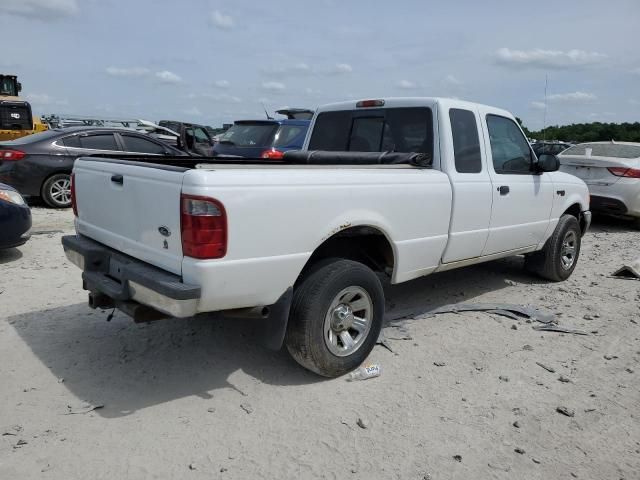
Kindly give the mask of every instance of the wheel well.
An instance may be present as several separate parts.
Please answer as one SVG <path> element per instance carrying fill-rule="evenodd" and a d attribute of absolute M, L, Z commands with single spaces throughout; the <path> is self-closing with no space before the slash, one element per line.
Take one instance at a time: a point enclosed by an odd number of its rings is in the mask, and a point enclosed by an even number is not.
<path fill-rule="evenodd" d="M 333 235 L 316 248 L 303 269 L 304 274 L 308 269 L 319 261 L 329 258 L 341 258 L 348 259 L 365 264 L 373 270 L 385 273 L 389 275 L 393 272 L 394 264 L 394 255 L 392 246 L 385 234 L 377 228 L 368 226 L 357 226 L 347 228 Z"/>
<path fill-rule="evenodd" d="M 584 233 L 586 228 L 586 222 L 581 212 L 582 212 L 580 205 L 577 202 L 565 210 L 566 211 L 562 214 L 566 214 L 574 216 L 579 222 L 582 233 Z"/>

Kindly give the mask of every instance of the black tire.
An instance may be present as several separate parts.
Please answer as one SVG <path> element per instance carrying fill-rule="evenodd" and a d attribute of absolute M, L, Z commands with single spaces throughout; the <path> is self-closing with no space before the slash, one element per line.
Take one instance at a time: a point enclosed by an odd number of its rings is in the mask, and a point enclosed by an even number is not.
<path fill-rule="evenodd" d="M 48 206 L 55 208 L 67 208 L 71 206 L 70 185 L 71 178 L 70 174 L 61 173 L 59 174 L 55 174 L 48 178 L 43 184 L 41 192 L 41 197 Z"/>
<path fill-rule="evenodd" d="M 341 259 L 329 259 L 321 262 L 309 270 L 295 288 L 285 340 L 286 347 L 293 358 L 302 366 L 320 375 L 327 377 L 336 377 L 344 374 L 359 366 L 367 357 L 375 345 L 382 327 L 384 312 L 384 294 L 380 280 L 372 270 L 363 264 L 354 261 Z M 345 323 L 353 322 L 358 315 L 365 319 L 366 310 L 355 310 L 361 304 L 367 304 L 369 308 L 368 331 L 364 332 L 348 328 L 337 315 L 338 309 L 346 306 L 348 312 L 353 304 L 351 317 L 347 314 Z M 353 352 L 342 340 L 341 336 L 345 331 L 349 336 L 356 335 Z M 347 299 L 354 291 L 367 293 L 356 293 L 353 300 L 343 302 L 342 298 Z M 331 332 L 326 332 L 324 327 L 338 323 L 335 330 L 331 326 Z M 348 292 L 341 297 L 344 291 Z"/>
<path fill-rule="evenodd" d="M 528 255 L 525 259 L 525 268 L 529 271 L 549 280 L 557 282 L 566 280 L 573 272 L 577 264 L 580 252 L 581 242 L 581 229 L 578 221 L 574 216 L 566 214 L 561 217 L 552 235 L 546 242 L 544 247 L 541 251 Z M 569 250 L 565 242 L 573 245 L 573 253 L 569 254 Z"/>

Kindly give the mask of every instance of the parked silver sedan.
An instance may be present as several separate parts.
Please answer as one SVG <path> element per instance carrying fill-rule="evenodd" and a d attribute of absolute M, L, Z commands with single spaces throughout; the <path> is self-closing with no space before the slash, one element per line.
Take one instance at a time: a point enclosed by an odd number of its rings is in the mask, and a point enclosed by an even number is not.
<path fill-rule="evenodd" d="M 560 170 L 574 175 L 584 180 L 588 186 L 591 196 L 591 211 L 605 213 L 632 218 L 640 228 L 640 143 L 618 142 L 604 142 L 584 143 L 572 146 L 558 155 L 561 165 Z"/>

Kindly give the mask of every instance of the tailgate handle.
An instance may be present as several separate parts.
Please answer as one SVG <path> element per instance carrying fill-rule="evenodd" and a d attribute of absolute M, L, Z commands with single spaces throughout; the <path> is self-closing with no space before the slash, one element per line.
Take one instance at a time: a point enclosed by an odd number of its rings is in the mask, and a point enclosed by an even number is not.
<path fill-rule="evenodd" d="M 118 184 L 123 185 L 123 175 L 117 174 L 111 176 L 111 181 Z"/>

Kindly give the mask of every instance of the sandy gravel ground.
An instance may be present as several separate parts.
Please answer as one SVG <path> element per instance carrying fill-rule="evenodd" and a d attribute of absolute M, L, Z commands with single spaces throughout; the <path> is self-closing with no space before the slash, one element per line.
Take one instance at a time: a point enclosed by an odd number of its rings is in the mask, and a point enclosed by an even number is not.
<path fill-rule="evenodd" d="M 608 277 L 622 263 L 640 256 L 640 233 L 612 220 L 598 223 L 584 239 L 582 256 L 572 279 L 560 284 L 545 283 L 524 273 L 517 258 L 440 274 L 387 290 L 390 313 L 409 308 L 431 308 L 454 302 L 530 303 L 557 313 L 560 323 L 590 332 L 588 336 L 539 332 L 528 323 L 484 313 L 448 314 L 406 321 L 406 330 L 386 329 L 393 352 L 377 345 L 370 358 L 383 366 L 382 377 L 362 382 L 321 379 L 298 367 L 285 352 L 271 352 L 255 344 L 252 322 L 202 318 L 137 325 L 118 312 L 110 323 L 106 313 L 88 309 L 78 270 L 65 260 L 60 244 L 61 234 L 72 231 L 72 212 L 34 208 L 34 236 L 27 245 L 0 254 L 0 479 L 177 479 L 321 478 L 338 479 L 639 479 L 640 471 L 640 282 Z M 558 406 L 571 410 L 572 418 L 556 411 Z M 556 370 L 550 373 L 535 362 Z"/>

